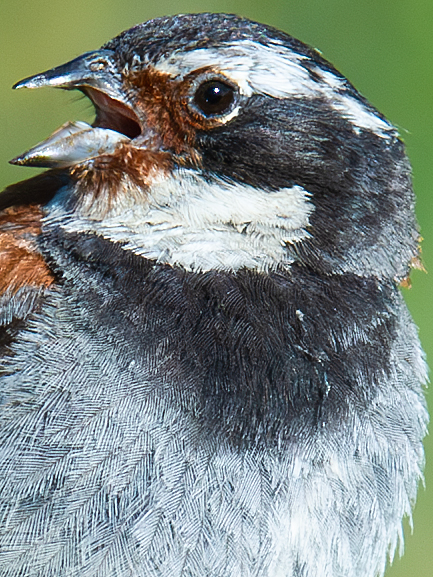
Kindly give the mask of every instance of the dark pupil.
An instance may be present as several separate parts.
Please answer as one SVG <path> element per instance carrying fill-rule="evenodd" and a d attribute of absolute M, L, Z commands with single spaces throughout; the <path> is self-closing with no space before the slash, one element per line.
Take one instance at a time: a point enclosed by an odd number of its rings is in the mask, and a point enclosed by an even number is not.
<path fill-rule="evenodd" d="M 214 80 L 203 83 L 198 89 L 194 99 L 197 106 L 202 110 L 205 115 L 219 115 L 227 111 L 230 107 L 234 99 L 233 88 L 223 82 Z"/>

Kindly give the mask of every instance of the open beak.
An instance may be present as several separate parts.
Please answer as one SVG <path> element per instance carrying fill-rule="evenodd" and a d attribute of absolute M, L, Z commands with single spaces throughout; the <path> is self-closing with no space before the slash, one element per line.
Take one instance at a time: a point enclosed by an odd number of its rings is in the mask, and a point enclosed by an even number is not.
<path fill-rule="evenodd" d="M 17 83 L 13 88 L 37 88 L 45 86 L 52 86 L 68 90 L 78 89 L 91 99 L 95 107 L 96 119 L 92 126 L 83 122 L 68 122 L 52 134 L 49 138 L 18 157 L 10 161 L 12 164 L 45 167 L 67 167 L 88 161 L 100 156 L 112 154 L 120 144 L 127 142 L 141 134 L 142 128 L 139 120 L 134 111 L 133 104 L 126 95 L 122 83 L 122 79 L 115 63 L 113 51 L 103 49 L 87 53 L 65 64 L 42 73 L 25 79 Z"/>

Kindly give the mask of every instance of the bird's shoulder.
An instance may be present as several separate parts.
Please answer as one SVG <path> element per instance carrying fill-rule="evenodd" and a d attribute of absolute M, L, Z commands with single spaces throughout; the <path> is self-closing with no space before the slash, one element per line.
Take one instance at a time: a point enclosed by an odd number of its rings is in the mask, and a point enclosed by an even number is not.
<path fill-rule="evenodd" d="M 43 206 L 57 191 L 65 181 L 65 175 L 55 171 L 51 171 L 7 187 L 0 195 L 0 351 L 8 347 L 17 333 L 24 325 L 27 318 L 38 306 L 45 291 L 57 281 L 55 275 L 39 247 L 39 241 L 42 231 L 42 222 L 44 215 Z"/>
<path fill-rule="evenodd" d="M 41 232 L 41 221 L 43 214 L 40 205 L 34 204 L 26 206 L 14 206 L 6 208 L 0 214 L 0 294 L 8 293 L 12 295 L 25 286 L 40 287 L 48 287 L 54 282 L 54 276 L 37 247 L 37 238 Z"/>

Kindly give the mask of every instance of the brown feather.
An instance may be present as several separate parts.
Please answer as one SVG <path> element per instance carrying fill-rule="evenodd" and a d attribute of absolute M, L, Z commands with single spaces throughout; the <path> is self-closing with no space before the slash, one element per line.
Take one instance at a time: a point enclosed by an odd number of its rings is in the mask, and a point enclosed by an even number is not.
<path fill-rule="evenodd" d="M 44 259 L 37 249 L 35 241 L 36 237 L 41 234 L 41 219 L 43 215 L 40 205 L 30 205 L 21 207 L 11 207 L 0 213 L 0 295 L 8 291 L 12 293 L 27 285 L 45 287 L 50 286 L 55 280 L 54 276 Z"/>

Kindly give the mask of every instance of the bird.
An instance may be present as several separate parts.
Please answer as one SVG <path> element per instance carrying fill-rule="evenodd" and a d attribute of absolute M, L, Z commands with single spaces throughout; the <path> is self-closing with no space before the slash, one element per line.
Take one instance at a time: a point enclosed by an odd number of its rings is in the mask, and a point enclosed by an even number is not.
<path fill-rule="evenodd" d="M 36 146 L 11 161 L 15 165 L 44 167 L 47 171 L 6 188 L 0 197 L 0 577 L 380 577 L 403 543 L 402 519 L 410 516 L 424 467 L 423 441 L 428 421 L 424 392 L 428 372 L 416 328 L 400 293 L 413 268 L 422 267 L 409 160 L 396 128 L 353 87 L 318 51 L 274 28 L 231 14 L 203 13 L 156 18 L 125 31 L 98 49 L 16 84 L 15 89 L 50 87 L 81 91 L 95 107 L 95 122 L 69 121 Z"/>

